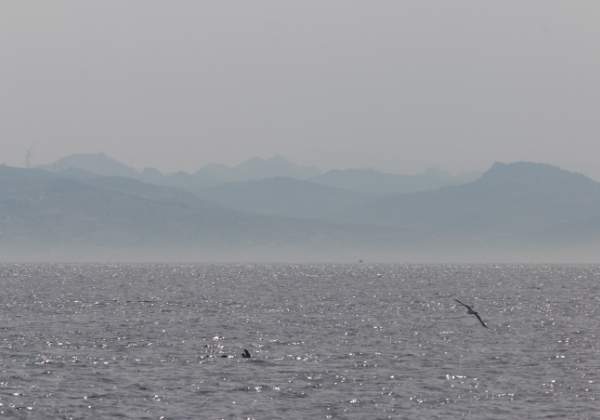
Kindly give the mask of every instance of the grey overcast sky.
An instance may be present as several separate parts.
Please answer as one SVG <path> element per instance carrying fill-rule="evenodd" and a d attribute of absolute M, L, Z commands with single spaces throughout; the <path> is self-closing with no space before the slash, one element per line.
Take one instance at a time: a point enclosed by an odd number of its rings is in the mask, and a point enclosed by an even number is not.
<path fill-rule="evenodd" d="M 600 177 L 600 0 L 388 0 L 359 1 L 345 0 L 250 1 L 152 0 L 6 0 L 0 6 L 0 162 L 22 166 L 26 149 L 34 144 L 34 163 L 44 163 L 74 152 L 104 152 L 137 167 L 153 166 L 166 170 L 193 170 L 209 162 L 235 163 L 252 156 L 283 155 L 295 161 L 325 167 L 374 167 L 402 173 L 436 165 L 453 171 L 483 169 L 494 161 L 532 160 L 552 163 Z"/>

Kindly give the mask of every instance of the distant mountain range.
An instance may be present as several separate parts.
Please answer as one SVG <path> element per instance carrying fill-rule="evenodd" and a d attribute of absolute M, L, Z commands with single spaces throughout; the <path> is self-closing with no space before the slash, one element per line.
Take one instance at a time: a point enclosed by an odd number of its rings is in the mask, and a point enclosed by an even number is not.
<path fill-rule="evenodd" d="M 435 233 L 489 238 L 489 234 L 497 238 L 515 237 L 523 240 L 536 237 L 564 224 L 585 224 L 595 220 L 600 213 L 600 184 L 582 175 L 565 171 L 550 165 L 522 162 L 509 164 L 497 163 L 477 180 L 463 185 L 416 193 L 389 196 L 352 209 L 341 219 L 348 222 L 389 226 L 397 226 Z"/>
<path fill-rule="evenodd" d="M 416 175 L 403 175 L 386 173 L 369 169 L 348 169 L 344 170 L 333 170 L 312 178 L 311 181 L 322 185 L 350 190 L 373 195 L 384 195 L 432 190 L 447 186 L 463 184 L 477 179 L 480 175 L 479 173 L 466 173 L 455 176 L 440 170 L 430 169 Z"/>
<path fill-rule="evenodd" d="M 367 183 L 352 185 L 333 183 L 338 175 L 324 174 L 313 176 L 308 169 L 292 168 L 281 159 L 264 166 L 259 162 L 222 170 L 219 185 L 192 188 L 175 181 L 179 175 L 157 175 L 160 182 L 151 182 L 147 171 L 139 172 L 102 155 L 67 158 L 45 169 L 23 169 L 0 166 L 0 253 L 3 257 L 115 259 L 323 259 L 374 258 L 390 260 L 514 260 L 567 258 L 573 260 L 594 258 L 600 246 L 600 184 L 590 178 L 549 165 L 527 162 L 497 163 L 481 176 L 469 182 L 416 192 L 383 194 L 387 187 L 374 192 L 366 188 Z M 256 178 L 224 182 L 233 176 Z M 270 176 L 285 170 L 288 176 Z M 331 185 L 322 185 L 318 180 L 327 179 Z M 304 179 L 289 176 L 292 170 Z"/>
<path fill-rule="evenodd" d="M 53 172 L 70 171 L 80 171 L 102 176 L 110 176 L 129 177 L 134 178 L 139 176 L 138 171 L 102 153 L 95 154 L 76 154 L 68 156 L 48 165 L 41 166 L 39 168 Z"/>
<path fill-rule="evenodd" d="M 419 174 L 411 175 L 390 174 L 369 169 L 356 169 L 334 170 L 324 173 L 315 167 L 298 165 L 280 156 L 275 156 L 267 159 L 253 158 L 234 166 L 219 165 L 213 164 L 205 166 L 193 173 L 179 172 L 165 175 L 155 168 L 146 168 L 141 171 L 117 161 L 103 154 L 78 154 L 69 156 L 39 168 L 54 172 L 69 171 L 80 171 L 96 175 L 128 177 L 155 184 L 174 187 L 197 193 L 209 188 L 219 187 L 230 183 L 266 180 L 270 178 L 286 178 L 307 181 L 324 186 L 373 195 L 382 195 L 429 190 L 451 185 L 458 185 L 476 179 L 480 174 L 470 173 L 454 176 L 442 171 L 431 169 Z"/>
<path fill-rule="evenodd" d="M 308 179 L 321 173 L 317 168 L 297 165 L 278 155 L 268 159 L 253 158 L 234 166 L 212 164 L 203 167 L 194 173 L 179 172 L 165 175 L 155 168 L 145 168 L 141 172 L 113 159 L 104 154 L 82 154 L 72 155 L 40 168 L 54 172 L 59 172 L 67 170 L 75 170 L 103 176 L 113 176 L 128 177 L 151 183 L 176 187 L 191 191 L 195 191 L 228 183 L 264 179 L 274 177 L 287 177 L 299 179 Z"/>
<path fill-rule="evenodd" d="M 396 236 L 388 229 L 370 228 L 271 216 L 264 216 L 232 210 L 207 202 L 188 192 L 172 188 L 144 183 L 131 178 L 94 176 L 71 170 L 57 173 L 36 169 L 25 169 L 0 166 L 0 254 L 3 258 L 18 257 L 75 259 L 86 258 L 137 259 L 149 256 L 155 259 L 198 259 L 231 257 L 244 258 L 269 255 L 281 257 L 281 252 L 295 253 L 302 249 L 320 250 L 325 251 L 342 245 L 357 238 L 364 238 L 368 244 L 395 241 Z"/>
<path fill-rule="evenodd" d="M 349 190 L 321 185 L 311 181 L 284 177 L 278 177 L 244 182 L 230 183 L 197 192 L 197 195 L 208 201 L 236 210 L 267 215 L 275 215 L 287 217 L 311 219 L 318 219 L 335 222 L 337 217 L 348 209 L 364 204 L 370 199 L 370 195 Z"/>

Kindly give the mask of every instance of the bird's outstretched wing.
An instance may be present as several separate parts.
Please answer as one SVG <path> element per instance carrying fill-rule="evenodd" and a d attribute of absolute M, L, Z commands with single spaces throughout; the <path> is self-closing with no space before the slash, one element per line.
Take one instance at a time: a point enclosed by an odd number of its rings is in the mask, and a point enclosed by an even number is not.
<path fill-rule="evenodd" d="M 482 326 L 489 329 L 489 328 L 485 323 L 480 316 L 477 311 L 476 311 L 470 306 L 466 304 L 455 298 L 454 300 L 458 303 L 466 308 L 467 308 L 469 314 L 474 315 L 478 320 L 480 322 Z"/>
<path fill-rule="evenodd" d="M 474 314 L 477 318 L 483 327 L 488 328 L 489 330 L 489 328 L 485 323 L 477 312 L 474 312 Z"/>
<path fill-rule="evenodd" d="M 473 311 L 472 307 L 468 306 L 470 305 L 465 304 L 459 300 L 455 298 L 454 300 L 458 303 L 466 308 L 471 311 Z"/>

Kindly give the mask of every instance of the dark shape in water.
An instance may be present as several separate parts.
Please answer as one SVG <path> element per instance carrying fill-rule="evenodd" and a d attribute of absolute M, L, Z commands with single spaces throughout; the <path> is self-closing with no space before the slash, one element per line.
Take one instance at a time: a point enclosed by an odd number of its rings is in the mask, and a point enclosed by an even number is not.
<path fill-rule="evenodd" d="M 477 312 L 470 306 L 465 304 L 459 300 L 457 299 L 453 299 L 461 305 L 465 307 L 468 311 L 467 313 L 476 317 L 483 327 L 488 328 L 489 328 L 485 323 Z"/>
<path fill-rule="evenodd" d="M 217 356 L 209 355 L 201 357 L 203 358 L 217 357 L 222 358 L 232 358 L 236 357 L 234 355 L 226 354 L 221 354 Z M 243 358 L 251 358 L 251 356 L 250 352 L 246 349 L 245 348 L 241 354 L 242 359 Z"/>

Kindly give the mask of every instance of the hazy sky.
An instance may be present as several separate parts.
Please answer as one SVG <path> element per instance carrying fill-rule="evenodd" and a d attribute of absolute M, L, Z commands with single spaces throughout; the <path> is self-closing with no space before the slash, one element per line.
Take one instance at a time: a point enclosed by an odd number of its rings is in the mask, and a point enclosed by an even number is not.
<path fill-rule="evenodd" d="M 34 163 L 43 163 L 70 153 L 102 151 L 133 165 L 192 170 L 208 162 L 234 163 L 249 157 L 282 154 L 296 161 L 328 167 L 369 166 L 397 172 L 408 172 L 435 165 L 457 171 L 482 168 L 494 161 L 530 160 L 550 162 L 600 177 L 600 2 L 596 0 L 438 0 L 353 1 L 349 0 L 253 1 L 81 0 L 25 1 L 13 0 L 0 4 L 0 162 L 22 166 L 26 148 L 34 144 Z"/>

